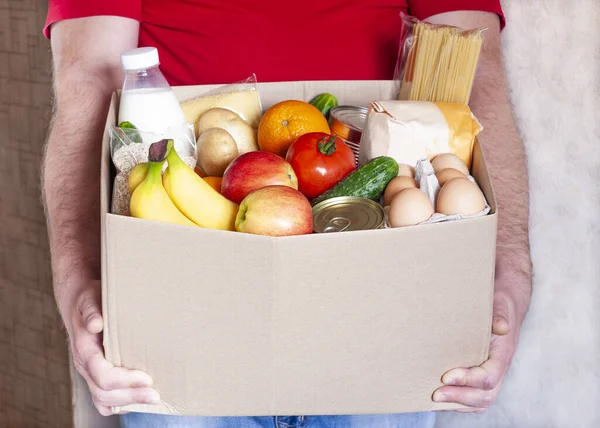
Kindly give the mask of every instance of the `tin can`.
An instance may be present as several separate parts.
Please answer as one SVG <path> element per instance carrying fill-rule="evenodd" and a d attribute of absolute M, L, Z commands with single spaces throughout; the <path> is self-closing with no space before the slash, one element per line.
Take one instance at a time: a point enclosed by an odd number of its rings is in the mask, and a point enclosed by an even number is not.
<path fill-rule="evenodd" d="M 330 110 L 330 119 L 329 121 L 331 133 L 336 134 L 345 141 L 345 142 L 354 152 L 357 163 L 359 155 L 360 143 L 364 126 L 368 111 L 366 107 L 342 105 L 334 107 Z"/>
<path fill-rule="evenodd" d="M 383 228 L 384 224 L 385 215 L 383 207 L 376 202 L 365 198 L 349 196 L 342 196 L 328 199 L 319 203 L 313 207 L 313 230 L 317 233 L 323 233 L 378 229 Z"/>

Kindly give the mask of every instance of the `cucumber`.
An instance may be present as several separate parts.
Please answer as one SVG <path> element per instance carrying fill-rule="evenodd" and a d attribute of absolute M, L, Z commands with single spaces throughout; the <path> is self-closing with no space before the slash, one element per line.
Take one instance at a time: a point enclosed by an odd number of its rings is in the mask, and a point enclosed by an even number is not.
<path fill-rule="evenodd" d="M 338 106 L 338 102 L 337 98 L 333 95 L 329 93 L 321 93 L 313 98 L 309 103 L 319 109 L 324 116 L 329 120 L 329 113 L 331 108 Z"/>
<path fill-rule="evenodd" d="M 352 172 L 333 187 L 311 201 L 313 206 L 322 201 L 336 197 L 343 196 L 353 196 L 367 198 L 378 202 L 381 195 L 390 181 L 397 176 L 399 169 L 399 165 L 393 158 L 386 156 L 382 156 L 373 159 L 366 164 Z"/>

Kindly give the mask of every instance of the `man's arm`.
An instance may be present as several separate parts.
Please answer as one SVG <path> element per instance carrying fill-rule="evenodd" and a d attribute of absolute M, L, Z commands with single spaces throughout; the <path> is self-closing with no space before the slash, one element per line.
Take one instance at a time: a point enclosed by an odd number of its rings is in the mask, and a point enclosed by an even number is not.
<path fill-rule="evenodd" d="M 152 381 L 146 373 L 114 367 L 104 359 L 101 337 L 103 327 L 100 301 L 100 239 L 99 182 L 101 141 L 111 93 L 121 86 L 123 78 L 120 63 L 120 52 L 137 46 L 138 23 L 130 19 L 115 17 L 91 17 L 61 21 L 52 26 L 51 41 L 54 64 L 54 113 L 43 165 L 43 194 L 48 226 L 56 300 L 68 333 L 76 367 L 87 382 L 98 410 L 103 414 L 110 414 L 110 407 L 157 399 L 157 394 L 149 388 L 130 388 L 131 385 L 150 386 Z"/>
<path fill-rule="evenodd" d="M 496 399 L 502 380 L 510 365 L 514 354 L 521 326 L 530 303 L 531 293 L 531 262 L 529 249 L 528 216 L 529 209 L 528 180 L 524 150 L 513 116 L 506 83 L 500 43 L 500 23 L 497 15 L 485 12 L 458 11 L 437 15 L 427 20 L 433 23 L 454 25 L 466 29 L 485 27 L 483 47 L 479 62 L 477 75 L 470 102 L 471 109 L 484 127 L 480 138 L 493 184 L 499 212 L 498 226 L 493 328 L 493 335 L 489 361 L 476 368 L 454 370 L 445 374 L 442 380 L 449 386 L 440 388 L 434 396 L 435 400 L 463 403 L 480 411 L 490 406 Z"/>

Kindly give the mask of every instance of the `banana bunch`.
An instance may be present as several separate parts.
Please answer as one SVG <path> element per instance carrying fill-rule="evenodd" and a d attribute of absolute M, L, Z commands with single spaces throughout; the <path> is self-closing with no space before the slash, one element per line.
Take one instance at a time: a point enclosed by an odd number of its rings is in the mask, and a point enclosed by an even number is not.
<path fill-rule="evenodd" d="M 149 151 L 149 162 L 138 165 L 131 170 L 129 177 L 129 189 L 131 194 L 130 209 L 132 217 L 184 225 L 223 230 L 235 230 L 235 220 L 239 206 L 224 197 L 200 177 L 186 164 L 181 159 L 173 147 L 173 141 L 165 139 L 152 144 Z M 163 175 L 162 170 L 166 160 L 167 167 Z"/>

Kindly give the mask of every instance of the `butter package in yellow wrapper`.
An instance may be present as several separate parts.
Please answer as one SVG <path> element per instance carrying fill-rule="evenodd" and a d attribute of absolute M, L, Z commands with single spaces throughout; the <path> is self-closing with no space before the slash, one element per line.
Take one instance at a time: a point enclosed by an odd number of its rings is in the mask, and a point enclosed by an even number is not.
<path fill-rule="evenodd" d="M 441 153 L 452 153 L 458 156 L 470 170 L 472 159 L 472 151 L 476 136 L 481 132 L 483 128 L 471 111 L 468 104 L 420 101 L 404 101 L 390 100 L 371 103 L 364 127 L 360 144 L 359 164 L 361 165 L 378 156 L 388 156 L 394 158 L 397 162 L 415 166 L 419 160 L 432 158 Z"/>

